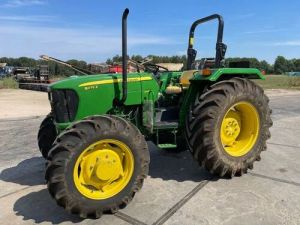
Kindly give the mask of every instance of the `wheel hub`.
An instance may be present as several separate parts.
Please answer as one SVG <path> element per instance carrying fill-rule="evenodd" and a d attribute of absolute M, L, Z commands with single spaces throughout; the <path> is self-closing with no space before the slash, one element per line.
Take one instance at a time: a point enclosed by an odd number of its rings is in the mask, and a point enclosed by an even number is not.
<path fill-rule="evenodd" d="M 133 156 L 129 148 L 125 144 L 115 140 L 102 141 L 97 142 L 86 149 L 83 152 L 79 157 L 74 168 L 74 183 L 78 190 L 84 195 L 92 199 L 104 199 L 112 196 L 118 193 L 126 186 L 130 179 L 133 172 L 133 167 L 134 163 Z"/>
<path fill-rule="evenodd" d="M 222 123 L 221 134 L 223 141 L 224 144 L 229 146 L 234 144 L 236 140 L 240 133 L 241 128 L 241 119 L 239 113 L 232 111 L 230 111 Z"/>
<path fill-rule="evenodd" d="M 123 175 L 123 168 L 119 155 L 113 151 L 108 149 L 103 149 L 105 150 L 100 150 L 93 153 L 85 157 L 81 163 L 81 168 L 84 168 L 86 170 L 82 175 L 83 180 L 86 185 L 92 185 L 95 183 L 99 183 L 103 184 L 108 182 L 112 182 L 117 179 L 121 176 Z"/>
<path fill-rule="evenodd" d="M 99 158 L 98 158 L 100 161 L 95 170 L 96 170 L 95 175 L 96 173 L 97 178 L 104 181 L 110 180 L 114 180 L 123 175 L 123 169 L 120 158 L 115 152 L 108 150 L 104 151 L 101 151 L 101 154 L 99 154 Z"/>
<path fill-rule="evenodd" d="M 247 102 L 238 102 L 229 109 L 225 115 L 223 119 L 220 131 L 221 142 L 225 151 L 230 155 L 235 157 L 239 157 L 244 155 L 248 153 L 252 148 L 255 144 L 258 137 L 259 131 L 259 115 L 255 107 L 251 103 Z"/>

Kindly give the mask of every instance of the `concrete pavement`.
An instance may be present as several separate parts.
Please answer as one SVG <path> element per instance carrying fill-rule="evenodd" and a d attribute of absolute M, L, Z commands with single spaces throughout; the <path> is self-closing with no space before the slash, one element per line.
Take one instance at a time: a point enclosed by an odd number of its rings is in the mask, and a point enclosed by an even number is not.
<path fill-rule="evenodd" d="M 43 116 L 33 116 L 25 118 L 12 118 L 8 120 L 0 119 L 0 224 L 70 224 L 74 223 L 87 224 L 238 224 L 300 224 L 300 104 L 300 92 L 278 91 L 266 91 L 270 98 L 274 124 L 271 130 L 272 136 L 269 142 L 267 151 L 262 153 L 262 160 L 254 164 L 254 170 L 243 176 L 232 179 L 219 179 L 212 176 L 194 162 L 188 152 L 172 153 L 158 150 L 150 142 L 151 162 L 149 175 L 142 189 L 128 206 L 115 215 L 105 215 L 99 220 L 82 220 L 75 216 L 69 215 L 50 198 L 44 180 L 44 161 L 37 150 L 36 135 Z"/>

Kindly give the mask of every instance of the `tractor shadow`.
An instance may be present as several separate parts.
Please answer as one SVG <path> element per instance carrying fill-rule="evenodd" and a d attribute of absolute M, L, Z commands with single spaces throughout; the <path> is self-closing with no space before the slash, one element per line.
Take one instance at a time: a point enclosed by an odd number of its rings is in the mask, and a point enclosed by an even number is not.
<path fill-rule="evenodd" d="M 151 161 L 149 171 L 149 176 L 153 178 L 160 178 L 164 180 L 175 180 L 179 182 L 188 181 L 193 181 L 198 182 L 202 180 L 209 179 L 214 179 L 205 169 L 201 168 L 188 151 L 179 152 L 175 152 L 171 150 L 162 150 L 157 148 L 153 143 L 149 142 L 148 145 L 149 145 L 150 155 Z M 33 186 L 45 184 L 44 174 L 45 172 L 45 160 L 41 157 L 35 157 L 21 161 L 15 166 L 10 168 L 4 169 L 0 174 L 0 180 L 11 183 L 15 183 L 21 185 L 29 186 Z"/>
<path fill-rule="evenodd" d="M 150 178 L 159 178 L 166 181 L 173 180 L 180 182 L 188 181 L 199 182 L 205 180 L 217 180 L 213 177 L 204 169 L 199 167 L 198 163 L 193 160 L 191 154 L 187 151 L 178 153 L 159 149 L 153 144 L 149 142 L 149 147 L 151 159 L 149 174 Z M 53 224 L 59 224 L 64 222 L 79 223 L 84 221 L 77 216 L 68 214 L 65 210 L 57 206 L 54 200 L 50 196 L 47 189 L 42 187 L 42 190 L 34 190 L 19 197 L 14 203 L 13 210 L 17 216 L 23 217 L 23 221 L 33 221 L 38 224 L 47 222 Z M 3 170 L 0 175 L 0 180 L 27 186 L 37 186 L 45 184 L 44 177 L 45 160 L 41 157 L 32 157 L 34 158 L 24 160 L 14 167 Z"/>
<path fill-rule="evenodd" d="M 179 182 L 190 181 L 199 182 L 205 180 L 216 180 L 217 178 L 213 176 L 203 168 L 199 166 L 199 165 L 192 157 L 189 151 L 175 152 L 171 150 L 166 150 L 158 149 L 152 142 L 148 143 L 150 153 L 150 157 L 151 163 L 150 161 L 149 176 L 152 178 L 160 178 L 164 180 L 174 180 Z"/>
<path fill-rule="evenodd" d="M 50 222 L 52 224 L 58 224 L 64 222 L 69 222 L 78 223 L 82 221 L 79 217 L 73 216 L 68 214 L 61 208 L 57 206 L 55 202 L 50 196 L 46 188 L 38 191 L 33 191 L 22 196 L 14 202 L 13 210 L 17 216 L 22 216 L 24 221 L 28 221 L 32 220 L 36 223 Z M 34 157 L 22 161 L 15 166 L 10 168 L 4 169 L 0 174 L 0 180 L 10 183 L 18 184 L 24 186 L 37 186 L 45 184 L 44 174 L 45 170 L 45 160 L 41 157 Z"/>
<path fill-rule="evenodd" d="M 0 180 L 11 183 L 15 183 L 20 185 L 33 186 L 44 184 L 45 184 L 44 176 L 45 164 L 45 160 L 41 157 L 32 157 L 34 158 L 27 159 L 22 161 L 15 166 L 10 168 L 4 169 L 0 174 Z"/>
<path fill-rule="evenodd" d="M 77 216 L 71 215 L 67 213 L 64 209 L 57 206 L 55 202 L 51 198 L 47 190 L 48 189 L 44 189 L 39 191 L 30 193 L 18 199 L 15 203 L 13 209 L 17 217 L 18 216 L 22 216 L 24 221 L 29 221 L 33 220 L 35 224 L 36 223 L 41 223 L 48 222 L 52 224 L 59 224 L 63 222 L 79 223 L 83 221 Z"/>
<path fill-rule="evenodd" d="M 0 180 L 6 182 L 21 185 L 26 187 L 26 191 L 35 186 L 39 186 L 44 189 L 40 190 L 39 191 L 39 187 L 34 188 L 34 190 L 29 192 L 22 195 L 22 190 L 16 192 L 14 195 L 21 195 L 14 203 L 13 210 L 17 216 L 23 217 L 23 220 L 29 223 L 33 223 L 30 221 L 32 220 L 36 223 L 42 223 L 47 222 L 53 224 L 59 224 L 63 222 L 67 222 L 78 223 L 82 221 L 78 216 L 72 216 L 65 212 L 65 210 L 57 206 L 55 202 L 50 196 L 46 188 L 44 188 L 45 181 L 44 177 L 45 169 L 45 160 L 41 157 L 32 157 L 32 158 L 24 160 L 19 163 L 15 166 L 3 170 L 0 174 Z M 31 187 L 29 189 L 26 186 Z"/>

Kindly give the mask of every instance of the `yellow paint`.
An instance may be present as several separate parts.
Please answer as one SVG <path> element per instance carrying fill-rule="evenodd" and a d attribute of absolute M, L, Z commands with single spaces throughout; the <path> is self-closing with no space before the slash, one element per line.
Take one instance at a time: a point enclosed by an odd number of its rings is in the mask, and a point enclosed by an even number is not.
<path fill-rule="evenodd" d="M 259 115 L 255 107 L 251 103 L 242 101 L 237 103 L 230 108 L 225 115 L 222 122 L 220 132 L 221 141 L 224 149 L 228 154 L 234 157 L 240 157 L 249 153 L 255 144 L 257 140 L 259 134 L 260 120 Z"/>
<path fill-rule="evenodd" d="M 190 38 L 190 45 L 194 45 L 194 38 Z"/>
<path fill-rule="evenodd" d="M 195 76 L 193 75 L 199 71 L 197 70 L 190 70 L 188 71 L 184 71 L 180 77 L 180 84 L 181 84 L 183 88 L 188 88 L 190 85 L 190 80 Z"/>
<path fill-rule="evenodd" d="M 74 183 L 78 191 L 84 196 L 90 199 L 101 200 L 111 198 L 123 190 L 129 182 L 132 176 L 134 169 L 134 158 L 130 148 L 124 143 L 118 140 L 112 139 L 106 139 L 94 143 L 85 149 L 79 156 L 74 167 L 73 176 Z"/>
<path fill-rule="evenodd" d="M 83 87 L 95 85 L 109 84 L 122 82 L 122 78 L 120 78 L 116 79 L 104 80 L 88 82 L 80 84 L 79 87 Z M 136 82 L 143 81 L 152 80 L 152 77 L 148 76 L 150 77 L 142 77 L 128 78 L 127 81 L 130 82 Z"/>
<path fill-rule="evenodd" d="M 174 86 L 170 85 L 166 88 L 165 93 L 168 94 L 178 94 L 182 92 L 182 88 L 178 86 Z"/>
<path fill-rule="evenodd" d="M 203 76 L 210 76 L 212 74 L 212 70 L 207 68 L 202 70 L 201 69 L 200 74 Z"/>

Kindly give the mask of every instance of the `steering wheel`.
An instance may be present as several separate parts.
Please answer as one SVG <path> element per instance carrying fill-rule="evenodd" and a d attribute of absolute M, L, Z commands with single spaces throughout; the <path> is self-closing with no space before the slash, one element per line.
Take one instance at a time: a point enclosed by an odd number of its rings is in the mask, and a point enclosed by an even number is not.
<path fill-rule="evenodd" d="M 167 68 L 162 66 L 150 63 L 146 63 L 144 64 L 145 70 L 146 71 L 151 72 L 156 75 L 160 72 L 169 71 Z"/>

